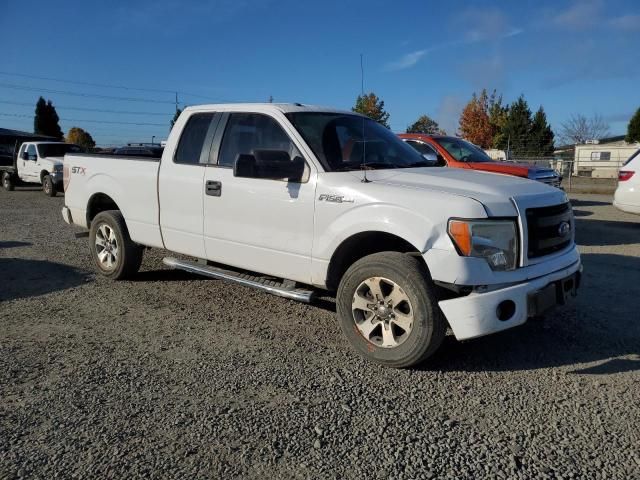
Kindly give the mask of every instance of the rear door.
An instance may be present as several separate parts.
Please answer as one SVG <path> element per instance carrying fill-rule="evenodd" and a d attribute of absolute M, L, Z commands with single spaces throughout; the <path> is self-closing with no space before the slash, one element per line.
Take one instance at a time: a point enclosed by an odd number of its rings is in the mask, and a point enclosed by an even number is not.
<path fill-rule="evenodd" d="M 204 220 L 204 237 L 206 253 L 209 260 L 279 277 L 310 283 L 311 279 L 311 257 L 314 221 L 315 172 L 305 160 L 305 173 L 301 182 L 260 178 L 234 177 L 233 164 L 240 155 L 255 157 L 256 151 L 286 152 L 291 160 L 297 157 L 304 159 L 296 142 L 291 137 L 287 123 L 266 114 L 250 113 L 226 113 L 222 119 L 212 147 L 212 163 L 205 173 Z M 262 168 L 270 168 L 263 161 Z"/>
<path fill-rule="evenodd" d="M 201 258 L 205 257 L 203 234 L 203 217 L 204 175 L 213 136 L 219 115 L 211 112 L 195 112 L 188 118 L 175 148 L 168 148 L 166 152 L 174 150 L 174 154 L 172 158 L 163 157 L 159 173 L 158 188 L 160 211 L 160 225 L 164 244 L 167 249 L 177 252 Z"/>

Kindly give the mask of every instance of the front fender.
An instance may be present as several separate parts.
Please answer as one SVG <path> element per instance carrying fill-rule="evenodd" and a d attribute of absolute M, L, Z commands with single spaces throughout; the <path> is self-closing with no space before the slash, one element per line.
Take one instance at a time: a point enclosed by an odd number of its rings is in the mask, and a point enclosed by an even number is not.
<path fill-rule="evenodd" d="M 434 221 L 426 216 L 402 206 L 379 202 L 353 206 L 348 211 L 334 212 L 344 204 L 325 204 L 317 206 L 317 219 L 326 219 L 317 223 L 318 231 L 312 252 L 313 257 L 323 261 L 329 261 L 339 245 L 354 235 L 365 232 L 380 232 L 392 234 L 401 238 L 413 245 L 417 250 L 424 252 L 441 241 L 439 233 L 444 228 L 442 224 Z"/>

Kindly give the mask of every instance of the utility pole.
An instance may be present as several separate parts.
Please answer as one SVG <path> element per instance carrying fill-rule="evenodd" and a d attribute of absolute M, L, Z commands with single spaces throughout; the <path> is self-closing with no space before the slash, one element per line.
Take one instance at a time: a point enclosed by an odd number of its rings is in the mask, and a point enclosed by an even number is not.
<path fill-rule="evenodd" d="M 274 98 L 273 97 L 271 94 L 269 97 L 269 103 L 273 103 Z"/>
<path fill-rule="evenodd" d="M 176 113 L 177 113 L 179 109 L 178 97 L 178 93 L 176 90 L 175 95 L 175 109 Z"/>

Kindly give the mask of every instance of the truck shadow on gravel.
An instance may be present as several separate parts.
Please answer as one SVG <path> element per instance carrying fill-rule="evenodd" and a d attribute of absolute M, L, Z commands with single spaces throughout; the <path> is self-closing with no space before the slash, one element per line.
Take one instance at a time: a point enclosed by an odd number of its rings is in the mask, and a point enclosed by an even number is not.
<path fill-rule="evenodd" d="M 609 246 L 635 244 L 640 242 L 640 222 L 612 221 L 585 219 L 581 219 L 576 210 L 576 217 L 575 221 L 576 227 L 576 244 L 586 246 Z"/>
<path fill-rule="evenodd" d="M 82 285 L 93 277 L 89 274 L 64 264 L 47 261 L 22 259 L 18 258 L 0 258 L 0 272 L 2 272 L 2 286 L 0 290 L 0 302 L 11 300 L 34 297 Z"/>
<path fill-rule="evenodd" d="M 553 367 L 574 367 L 569 374 L 607 375 L 635 371 L 640 371 L 640 323 L 638 319 L 636 299 L 640 298 L 640 257 L 609 254 L 583 254 L 584 271 L 582 287 L 573 304 L 551 313 L 544 320 L 529 320 L 525 325 L 493 335 L 465 342 L 457 342 L 453 336 L 448 336 L 439 352 L 418 369 L 433 371 L 506 371 L 529 370 Z M 584 366 L 580 364 L 600 362 L 595 365 Z"/>
<path fill-rule="evenodd" d="M 0 241 L 0 250 L 4 249 L 13 248 L 23 247 L 27 246 L 31 246 L 32 244 L 28 242 L 16 241 Z"/>

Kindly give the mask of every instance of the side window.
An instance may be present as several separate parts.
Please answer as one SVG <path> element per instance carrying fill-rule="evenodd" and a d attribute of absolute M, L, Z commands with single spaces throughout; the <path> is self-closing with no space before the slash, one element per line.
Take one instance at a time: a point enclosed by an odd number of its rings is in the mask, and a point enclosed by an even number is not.
<path fill-rule="evenodd" d="M 203 152 L 203 147 L 210 142 L 205 142 L 206 138 L 211 126 L 214 113 L 196 113 L 189 118 L 182 132 L 178 145 L 174 159 L 175 163 L 196 165 L 201 163 L 200 159 Z"/>
<path fill-rule="evenodd" d="M 405 142 L 410 145 L 420 153 L 423 154 L 437 154 L 437 153 L 434 148 L 429 145 L 425 143 L 416 141 L 409 140 Z"/>
<path fill-rule="evenodd" d="M 35 145 L 32 144 L 28 146 L 27 151 L 29 158 L 35 160 L 37 157 L 36 149 Z"/>
<path fill-rule="evenodd" d="M 223 138 L 218 161 L 218 165 L 231 168 L 239 155 L 251 155 L 255 157 L 255 151 L 286 152 L 290 160 L 302 156 L 288 135 L 274 119 L 266 115 L 247 113 L 235 113 L 230 115 Z M 270 158 L 281 159 L 282 155 L 270 155 Z"/>

